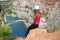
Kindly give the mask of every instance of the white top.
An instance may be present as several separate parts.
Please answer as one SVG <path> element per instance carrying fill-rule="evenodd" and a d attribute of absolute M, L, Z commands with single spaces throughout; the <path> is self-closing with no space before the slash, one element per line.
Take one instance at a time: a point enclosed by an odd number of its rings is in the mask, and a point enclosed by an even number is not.
<path fill-rule="evenodd" d="M 39 28 L 44 28 L 46 25 L 46 21 L 45 17 L 41 17 L 40 19 Z"/>

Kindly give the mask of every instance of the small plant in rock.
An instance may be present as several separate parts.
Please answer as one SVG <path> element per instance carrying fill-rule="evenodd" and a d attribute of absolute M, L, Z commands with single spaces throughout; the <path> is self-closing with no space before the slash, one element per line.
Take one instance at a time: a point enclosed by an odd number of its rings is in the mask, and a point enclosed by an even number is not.
<path fill-rule="evenodd" d="M 27 24 L 29 21 L 26 17 L 25 17 L 24 19 Z"/>
<path fill-rule="evenodd" d="M 43 11 L 43 15 L 45 16 L 46 20 L 48 20 L 48 16 L 49 18 L 48 13 L 48 12 Z"/>

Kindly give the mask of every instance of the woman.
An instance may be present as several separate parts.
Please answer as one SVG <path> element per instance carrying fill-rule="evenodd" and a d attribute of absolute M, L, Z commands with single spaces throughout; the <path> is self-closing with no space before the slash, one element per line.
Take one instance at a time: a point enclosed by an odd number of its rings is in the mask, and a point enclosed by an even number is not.
<path fill-rule="evenodd" d="M 34 21 L 33 19 L 34 23 L 33 21 L 32 25 L 30 25 L 25 34 L 25 38 L 26 38 L 30 30 L 33 29 L 38 28 L 40 19 L 42 15 L 43 14 L 39 12 L 39 6 L 37 4 L 34 9 L 35 9 L 34 14 Z"/>

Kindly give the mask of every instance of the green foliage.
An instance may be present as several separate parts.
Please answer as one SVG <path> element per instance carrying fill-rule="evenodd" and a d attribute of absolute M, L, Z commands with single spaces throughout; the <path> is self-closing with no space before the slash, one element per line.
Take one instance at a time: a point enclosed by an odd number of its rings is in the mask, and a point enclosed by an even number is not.
<path fill-rule="evenodd" d="M 3 12 L 4 9 L 6 9 L 8 10 L 6 11 L 10 14 L 14 13 L 12 11 L 12 9 L 8 9 L 7 8 L 9 8 L 11 6 L 7 4 L 5 5 L 3 5 L 0 7 Z"/>
<path fill-rule="evenodd" d="M 26 8 L 30 8 L 27 4 L 25 7 Z"/>
<path fill-rule="evenodd" d="M 25 17 L 24 19 L 26 23 L 30 21 Z"/>
<path fill-rule="evenodd" d="M 27 5 L 24 7 L 32 10 L 32 8 Z"/>
<path fill-rule="evenodd" d="M 53 30 L 51 30 L 47 28 L 47 32 L 50 33 L 55 31 Z"/>
<path fill-rule="evenodd" d="M 10 9 L 8 8 L 12 5 L 7 4 L 3 5 L 0 5 L 1 11 L 5 10 L 4 9 L 8 10 L 4 12 L 8 12 L 10 14 L 14 13 L 13 12 L 11 8 Z"/>
<path fill-rule="evenodd" d="M 60 30 L 60 27 L 59 27 L 54 24 L 53 28 L 52 29 L 48 29 L 47 27 L 47 31 L 48 33 L 58 31 L 56 30 Z"/>
<path fill-rule="evenodd" d="M 7 10 L 8 14 L 12 14 L 13 13 L 12 9 L 9 9 Z"/>
<path fill-rule="evenodd" d="M 9 7 L 9 5 L 2 5 L 1 8 L 3 10 Z"/>
<path fill-rule="evenodd" d="M 53 28 L 54 26 L 54 31 L 60 30 L 60 27 L 56 26 L 56 24 L 54 24 Z"/>
<path fill-rule="evenodd" d="M 49 16 L 48 17 L 48 13 L 44 11 L 43 14 L 45 16 L 46 20 L 47 20 Z"/>
<path fill-rule="evenodd" d="M 0 37 L 8 37 L 9 35 L 12 31 L 8 24 L 7 23 L 4 25 L 0 25 Z"/>

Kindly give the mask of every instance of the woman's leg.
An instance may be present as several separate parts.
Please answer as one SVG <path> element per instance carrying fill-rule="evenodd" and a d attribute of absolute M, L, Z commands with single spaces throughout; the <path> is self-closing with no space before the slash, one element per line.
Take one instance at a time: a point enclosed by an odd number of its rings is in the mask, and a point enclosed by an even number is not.
<path fill-rule="evenodd" d="M 26 38 L 30 30 L 33 29 L 38 28 L 38 26 L 39 25 L 33 24 L 30 26 L 29 27 L 27 30 L 25 34 L 25 38 Z"/>

